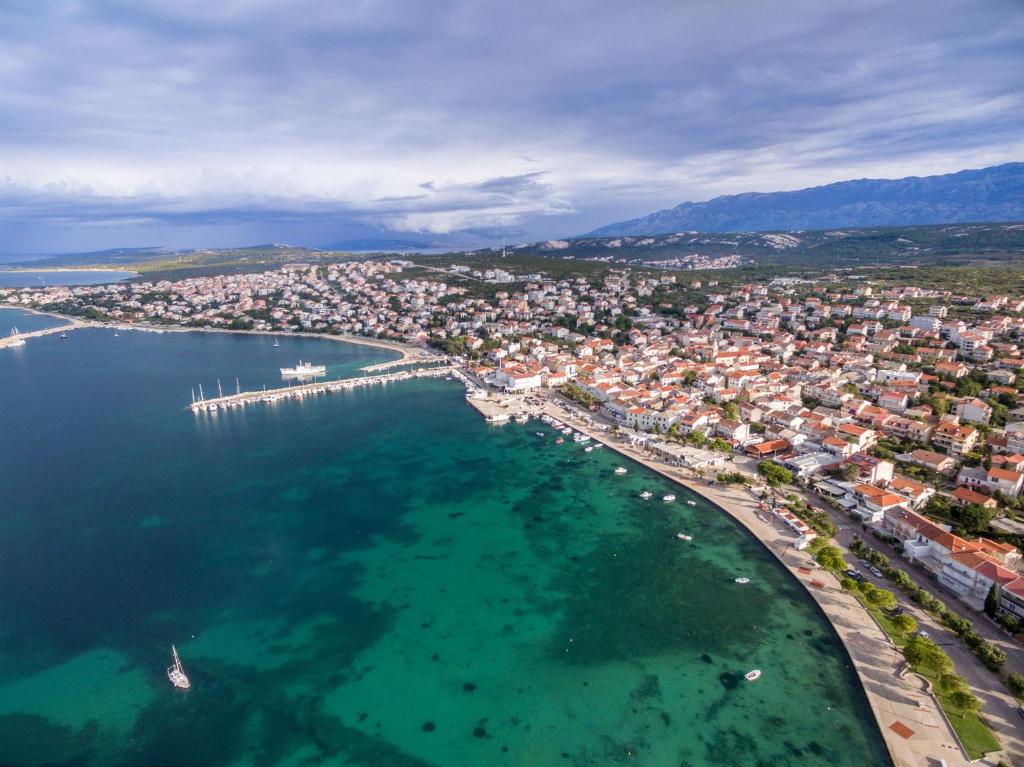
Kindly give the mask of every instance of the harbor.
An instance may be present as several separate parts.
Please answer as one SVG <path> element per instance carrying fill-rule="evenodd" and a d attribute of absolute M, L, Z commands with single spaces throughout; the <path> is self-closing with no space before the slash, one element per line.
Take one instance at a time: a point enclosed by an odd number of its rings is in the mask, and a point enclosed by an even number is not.
<path fill-rule="evenodd" d="M 224 395 L 220 389 L 217 397 L 206 397 L 201 386 L 192 392 L 193 402 L 187 407 L 195 413 L 208 412 L 231 409 L 257 403 L 272 403 L 287 399 L 299 400 L 314 396 L 381 384 L 386 384 L 418 378 L 433 378 L 453 376 L 457 371 L 454 367 L 445 366 L 354 378 L 348 378 L 331 381 L 317 381 L 264 390 L 241 392 L 236 384 L 236 393 Z"/>

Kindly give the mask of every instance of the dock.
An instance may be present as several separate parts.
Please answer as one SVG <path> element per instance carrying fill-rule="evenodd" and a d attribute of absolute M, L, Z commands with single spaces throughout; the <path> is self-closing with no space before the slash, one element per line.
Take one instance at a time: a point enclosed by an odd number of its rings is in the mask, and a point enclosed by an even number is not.
<path fill-rule="evenodd" d="M 75 320 L 70 320 L 67 324 L 55 327 L 0 337 L 0 349 L 17 344 L 18 342 L 64 332 L 74 329 L 86 326 L 86 323 Z"/>
<path fill-rule="evenodd" d="M 417 378 L 456 377 L 457 369 L 451 366 L 444 366 L 353 378 L 340 379 L 332 381 L 317 381 L 264 390 L 238 393 L 215 397 L 204 397 L 201 391 L 198 399 L 194 398 L 188 408 L 196 413 L 231 409 L 257 403 L 271 403 L 286 399 L 302 400 L 307 397 Z"/>
<path fill-rule="evenodd" d="M 379 372 L 397 367 L 407 366 L 417 364 L 428 364 L 449 362 L 447 356 L 443 355 L 422 355 L 420 356 L 406 356 L 400 359 L 373 364 L 362 367 L 359 371 L 370 373 Z"/>

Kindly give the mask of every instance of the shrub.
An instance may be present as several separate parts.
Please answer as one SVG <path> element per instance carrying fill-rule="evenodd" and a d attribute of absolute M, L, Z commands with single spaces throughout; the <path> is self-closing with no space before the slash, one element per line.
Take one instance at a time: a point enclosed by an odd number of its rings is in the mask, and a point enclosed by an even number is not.
<path fill-rule="evenodd" d="M 1007 686 L 1011 693 L 1018 697 L 1024 697 L 1024 675 L 1012 673 L 1007 676 Z"/>
<path fill-rule="evenodd" d="M 1007 657 L 1005 652 L 991 644 L 983 641 L 977 649 L 976 653 L 978 657 L 986 667 L 993 671 L 998 671 L 1005 664 Z"/>

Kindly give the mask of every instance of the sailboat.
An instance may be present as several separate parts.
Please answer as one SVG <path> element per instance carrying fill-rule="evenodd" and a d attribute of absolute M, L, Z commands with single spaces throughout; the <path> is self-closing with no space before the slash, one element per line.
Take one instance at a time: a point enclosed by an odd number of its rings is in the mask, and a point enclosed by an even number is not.
<path fill-rule="evenodd" d="M 175 688 L 182 689 L 190 689 L 190 681 L 184 672 L 182 664 L 179 656 L 174 645 L 172 645 L 172 649 L 173 665 L 167 668 L 167 674 L 168 678 Z"/>
<path fill-rule="evenodd" d="M 11 340 L 8 345 L 14 347 L 24 346 L 26 342 L 24 339 L 19 337 L 20 333 L 17 327 L 13 327 L 9 334 Z"/>
<path fill-rule="evenodd" d="M 66 332 L 62 331 L 60 335 L 60 338 L 63 339 L 67 339 L 68 336 L 67 336 Z"/>
<path fill-rule="evenodd" d="M 276 348 L 280 346 L 279 342 L 275 337 L 275 340 L 273 346 L 274 347 Z"/>

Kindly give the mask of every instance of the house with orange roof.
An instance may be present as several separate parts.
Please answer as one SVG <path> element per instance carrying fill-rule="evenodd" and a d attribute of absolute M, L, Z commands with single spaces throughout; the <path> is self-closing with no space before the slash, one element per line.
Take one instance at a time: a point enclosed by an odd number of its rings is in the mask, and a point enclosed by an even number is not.
<path fill-rule="evenodd" d="M 977 505 L 986 508 L 998 508 L 998 503 L 994 498 L 964 486 L 956 488 L 951 494 L 954 502 L 960 505 Z"/>
<path fill-rule="evenodd" d="M 888 484 L 888 488 L 892 491 L 900 494 L 908 499 L 907 506 L 913 510 L 919 508 L 937 492 L 930 485 L 896 474 Z"/>
<path fill-rule="evenodd" d="M 866 483 L 859 483 L 853 486 L 852 492 L 858 503 L 852 511 L 860 517 L 863 522 L 871 524 L 881 522 L 886 512 L 895 509 L 905 507 L 907 499 L 900 495 Z"/>

